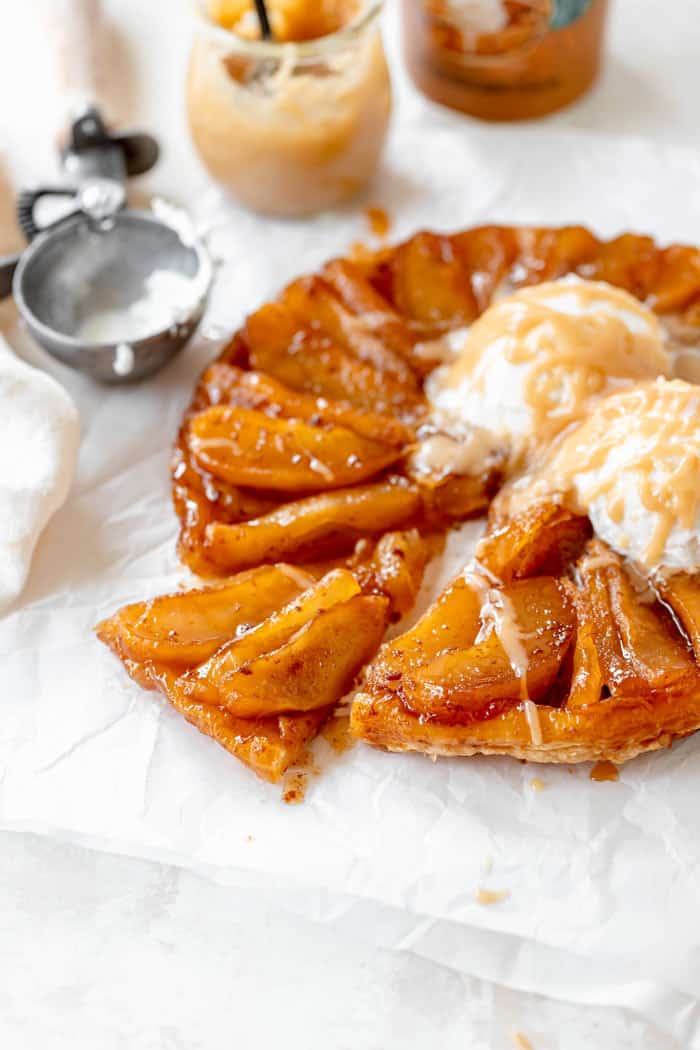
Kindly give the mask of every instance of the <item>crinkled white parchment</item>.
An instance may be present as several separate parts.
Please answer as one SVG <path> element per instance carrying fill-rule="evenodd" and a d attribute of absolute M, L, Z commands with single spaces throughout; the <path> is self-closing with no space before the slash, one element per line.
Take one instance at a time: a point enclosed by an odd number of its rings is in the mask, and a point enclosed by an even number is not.
<path fill-rule="evenodd" d="M 40 546 L 22 602 L 0 623 L 0 825 L 31 829 L 115 851 L 175 861 L 236 884 L 251 885 L 304 912 L 495 981 L 575 1001 L 623 1004 L 640 1011 L 687 1046 L 700 1046 L 700 737 L 625 765 L 618 783 L 591 783 L 588 768 L 535 767 L 497 758 L 454 760 L 383 754 L 360 745 L 338 757 L 318 743 L 323 775 L 312 781 L 304 806 L 286 807 L 279 795 L 151 695 L 142 692 L 91 634 L 93 623 L 125 602 L 175 587 L 184 577 L 175 557 L 176 522 L 170 506 L 167 462 L 177 424 L 199 370 L 217 344 L 202 338 L 156 380 L 116 391 L 99 388 L 51 363 L 81 409 L 83 440 L 77 479 L 69 501 L 47 529 Z M 700 157 L 644 142 L 519 128 L 481 128 L 430 107 L 406 114 L 388 149 L 385 170 L 367 200 L 385 206 L 394 218 L 393 236 L 401 239 L 421 227 L 449 230 L 479 222 L 586 223 L 605 236 L 627 229 L 650 232 L 665 241 L 700 242 Z M 352 208 L 302 224 L 258 219 L 224 204 L 214 191 L 195 208 L 221 266 L 205 330 L 229 329 L 286 281 L 367 235 L 361 208 Z M 510 892 L 503 902 L 485 908 L 474 897 L 478 886 Z M 24 341 L 24 352 L 36 362 L 41 356 Z M 538 793 L 530 785 L 536 775 L 546 784 Z"/>

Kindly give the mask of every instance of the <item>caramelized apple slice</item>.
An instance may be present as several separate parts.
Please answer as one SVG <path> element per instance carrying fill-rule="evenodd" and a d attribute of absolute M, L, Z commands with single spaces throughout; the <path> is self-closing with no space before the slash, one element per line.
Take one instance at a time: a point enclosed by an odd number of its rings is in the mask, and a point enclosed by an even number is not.
<path fill-rule="evenodd" d="M 455 250 L 452 240 L 446 236 L 422 232 L 397 248 L 391 266 L 393 274 L 393 299 L 398 310 L 430 331 L 437 333 L 447 328 L 469 324 L 478 313 L 468 269 Z"/>
<path fill-rule="evenodd" d="M 393 613 L 398 618 L 408 612 L 413 606 L 423 578 L 423 573 L 430 554 L 429 547 L 417 530 L 413 529 L 406 532 L 390 532 L 381 537 L 375 547 L 368 541 L 361 541 L 348 565 L 365 591 L 382 593 L 390 599 Z"/>
<path fill-rule="evenodd" d="M 695 247 L 676 245 L 666 249 L 660 253 L 660 272 L 650 290 L 649 297 L 649 304 L 658 313 L 680 312 L 700 296 L 700 251 Z"/>
<path fill-rule="evenodd" d="M 192 526 L 203 524 L 213 519 L 234 522 L 261 515 L 275 508 L 279 503 L 279 497 L 269 494 L 247 490 L 217 478 L 195 461 L 182 436 L 173 453 L 171 472 L 173 483 L 173 500 L 177 515 L 183 523 Z"/>
<path fill-rule="evenodd" d="M 572 640 L 576 624 L 573 605 L 562 585 L 553 577 L 539 577 L 532 580 L 522 580 L 490 592 L 490 604 L 500 608 L 496 618 L 470 648 L 450 649 L 416 671 L 414 679 L 405 680 L 400 694 L 407 706 L 419 713 L 441 718 L 488 718 L 502 710 L 502 701 L 540 700 L 554 684 Z"/>
<path fill-rule="evenodd" d="M 506 227 L 486 226 L 468 230 L 452 236 L 456 251 L 463 261 L 470 275 L 470 281 L 478 313 L 482 313 L 491 303 L 495 292 L 510 270 L 516 251 L 516 239 L 514 231 Z"/>
<path fill-rule="evenodd" d="M 659 253 L 654 242 L 651 238 L 634 234 L 625 234 L 608 242 L 601 242 L 594 257 L 580 274 L 587 278 L 606 282 L 625 289 L 641 300 L 645 300 L 650 290 L 656 284 L 660 266 Z"/>
<path fill-rule="evenodd" d="M 572 675 L 569 694 L 566 700 L 566 707 L 572 709 L 587 706 L 598 702 L 602 697 L 603 677 L 590 622 L 581 622 L 578 627 L 574 651 Z"/>
<path fill-rule="evenodd" d="M 507 583 L 515 579 L 540 575 L 559 575 L 577 558 L 591 534 L 591 527 L 587 517 L 577 515 L 554 503 L 535 503 L 503 523 L 490 528 L 479 544 L 478 557 L 481 564 L 492 574 Z"/>
<path fill-rule="evenodd" d="M 304 323 L 313 323 L 337 345 L 352 352 L 358 359 L 370 364 L 381 372 L 391 375 L 405 384 L 417 386 L 416 378 L 405 357 L 385 345 L 380 335 L 359 317 L 347 310 L 336 296 L 328 282 L 320 277 L 312 276 L 297 280 L 288 286 L 283 293 L 283 303 Z"/>
<path fill-rule="evenodd" d="M 657 579 L 656 586 L 661 596 L 677 617 L 692 644 L 696 660 L 700 661 L 700 576 L 681 572 Z"/>
<path fill-rule="evenodd" d="M 481 625 L 480 617 L 481 603 L 479 592 L 462 575 L 453 581 L 411 629 L 402 635 L 385 644 L 367 671 L 368 690 L 395 692 L 401 691 L 404 677 L 409 678 L 413 672 L 447 650 L 463 649 L 473 644 Z"/>
<path fill-rule="evenodd" d="M 667 614 L 658 602 L 651 605 L 637 595 L 618 557 L 599 541 L 593 541 L 578 566 L 581 583 L 582 598 L 579 604 L 579 616 L 590 625 L 599 659 L 604 683 L 613 695 L 636 695 L 653 692 L 671 691 L 693 682 L 697 675 L 694 662 Z"/>
<path fill-rule="evenodd" d="M 376 652 L 387 625 L 389 600 L 382 596 L 357 595 L 347 601 L 319 611 L 280 647 L 243 663 L 225 675 L 225 685 L 218 689 L 218 702 L 235 715 L 246 718 L 267 716 L 282 713 L 308 711 L 325 708 L 339 700 L 348 691 L 357 672 Z"/>
<path fill-rule="evenodd" d="M 346 602 L 360 592 L 360 586 L 349 570 L 339 569 L 327 574 L 317 583 L 251 630 L 230 642 L 183 680 L 187 692 L 205 702 L 223 704 L 229 691 L 229 678 L 250 661 L 279 648 L 319 613 L 340 603 Z"/>
<path fill-rule="evenodd" d="M 214 521 L 232 523 L 261 516 L 277 508 L 281 502 L 277 493 L 264 494 L 236 486 L 215 477 L 198 465 L 181 435 L 174 451 L 171 470 L 173 505 L 182 526 L 178 540 L 178 553 L 182 561 L 196 573 L 205 576 L 212 575 L 212 566 L 203 555 L 204 536 L 207 525 Z"/>
<path fill-rule="evenodd" d="M 517 260 L 513 269 L 512 278 L 514 283 L 520 285 L 546 282 L 583 268 L 594 258 L 599 248 L 599 241 L 584 227 L 573 226 L 557 228 L 524 228 L 515 230 Z"/>
<path fill-rule="evenodd" d="M 396 413 L 403 420 L 417 418 L 425 412 L 425 401 L 413 376 L 404 381 L 393 377 L 336 345 L 326 336 L 304 324 L 283 304 L 269 304 L 247 319 L 245 330 L 250 362 L 253 367 L 274 377 L 292 389 L 339 401 L 346 400 L 358 409 L 384 413 Z"/>
<path fill-rule="evenodd" d="M 390 304 L 371 284 L 358 265 L 346 259 L 336 259 L 324 266 L 323 275 L 331 286 L 346 309 L 357 318 L 365 330 L 377 336 L 385 346 L 420 370 L 425 368 L 424 361 L 414 355 L 416 338 L 405 321 Z"/>
<path fill-rule="evenodd" d="M 297 568 L 275 565 L 249 570 L 238 575 L 223 585 L 161 596 L 148 601 L 128 605 L 98 625 L 96 631 L 99 638 L 119 655 L 137 661 L 152 661 L 180 667 L 192 667 L 210 656 L 226 642 L 239 633 L 259 623 L 293 599 L 313 583 L 313 578 Z"/>
<path fill-rule="evenodd" d="M 329 713 L 329 708 L 294 714 L 253 719 L 244 719 L 233 715 L 226 709 L 201 702 L 181 691 L 180 682 L 172 673 L 151 667 L 151 682 L 161 690 L 173 707 L 201 732 L 213 739 L 262 778 L 276 784 L 289 767 L 299 762 Z"/>
<path fill-rule="evenodd" d="M 209 405 L 223 404 L 258 410 L 272 417 L 303 420 L 316 426 L 331 424 L 342 425 L 360 436 L 373 439 L 397 447 L 402 447 L 415 438 L 413 430 L 392 417 L 369 411 L 360 412 L 346 400 L 335 401 L 295 391 L 262 372 L 248 371 L 220 362 L 214 362 L 203 374 L 202 383 L 210 394 Z"/>
<path fill-rule="evenodd" d="M 416 475 L 415 482 L 420 485 L 427 518 L 437 526 L 449 522 L 457 522 L 483 513 L 488 506 L 490 498 L 498 481 L 498 472 L 496 468 L 492 470 L 487 468 L 480 475 L 450 475 L 436 483 L 425 484 L 425 480 Z"/>
<path fill-rule="evenodd" d="M 301 561 L 351 548 L 359 537 L 379 534 L 408 522 L 421 512 L 421 499 L 417 488 L 400 478 L 391 478 L 386 481 L 325 494 L 290 503 L 262 517 L 236 525 L 229 525 L 212 522 L 205 531 L 205 555 L 218 571 L 231 572 L 266 562 L 291 559 Z"/>
<path fill-rule="evenodd" d="M 197 461 L 213 475 L 230 483 L 265 490 L 298 493 L 345 487 L 372 477 L 400 459 L 402 449 L 357 434 L 343 426 L 315 426 L 298 420 L 272 418 L 259 411 L 229 406 L 215 406 L 196 415 L 189 423 L 188 443 Z"/>

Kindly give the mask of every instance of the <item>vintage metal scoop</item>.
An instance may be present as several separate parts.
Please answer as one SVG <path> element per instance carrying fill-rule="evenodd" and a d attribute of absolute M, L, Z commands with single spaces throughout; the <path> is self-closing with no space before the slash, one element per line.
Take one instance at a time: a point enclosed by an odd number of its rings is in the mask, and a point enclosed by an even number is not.
<path fill-rule="evenodd" d="M 185 346 L 202 317 L 213 269 L 204 245 L 180 226 L 163 220 L 153 213 L 126 209 L 126 178 L 149 170 L 159 157 L 155 139 L 143 133 L 111 134 L 94 104 L 88 103 L 74 116 L 61 155 L 65 184 L 21 193 L 17 215 L 30 246 L 19 256 L 0 259 L 0 298 L 12 294 L 32 335 L 50 354 L 104 382 L 133 381 L 155 372 Z M 71 0 L 69 13 L 73 40 L 87 41 L 96 24 L 96 0 Z M 46 197 L 67 197 L 69 211 L 42 228 L 37 221 L 38 206 Z"/>

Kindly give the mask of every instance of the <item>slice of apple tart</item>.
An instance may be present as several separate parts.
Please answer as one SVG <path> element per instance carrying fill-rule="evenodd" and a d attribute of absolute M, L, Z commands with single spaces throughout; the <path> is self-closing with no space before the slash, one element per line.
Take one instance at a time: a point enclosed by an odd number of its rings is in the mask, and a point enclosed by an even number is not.
<path fill-rule="evenodd" d="M 352 569 L 309 565 L 305 570 L 283 563 L 264 565 L 236 574 L 222 584 L 171 594 L 127 606 L 97 626 L 97 636 L 119 656 L 130 675 L 145 689 L 158 689 L 178 712 L 264 778 L 277 782 L 290 765 L 298 762 L 337 702 L 349 691 L 356 675 L 376 652 L 390 620 L 397 619 L 413 605 L 430 549 L 416 531 L 384 535 L 378 544 L 360 543 L 351 560 Z"/>
<path fill-rule="evenodd" d="M 560 762 L 607 759 L 618 763 L 698 730 L 700 720 L 700 387 L 660 378 L 599 400 L 588 419 L 565 432 L 541 457 L 530 473 L 507 485 L 493 503 L 476 562 L 450 585 L 410 632 L 385 644 L 369 667 L 352 709 L 353 733 L 380 747 L 451 755 L 504 754 L 537 761 Z"/>

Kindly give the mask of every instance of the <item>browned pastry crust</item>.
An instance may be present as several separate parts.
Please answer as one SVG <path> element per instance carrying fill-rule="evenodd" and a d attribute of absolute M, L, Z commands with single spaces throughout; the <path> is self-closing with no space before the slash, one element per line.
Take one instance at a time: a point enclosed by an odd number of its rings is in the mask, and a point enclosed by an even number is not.
<path fill-rule="evenodd" d="M 691 695 L 668 693 L 650 700 L 648 696 L 626 697 L 622 700 L 607 700 L 593 707 L 572 710 L 536 705 L 542 743 L 533 742 L 530 725 L 522 704 L 489 720 L 462 725 L 441 723 L 423 719 L 409 710 L 391 693 L 377 698 L 364 692 L 356 695 L 351 712 L 351 731 L 374 746 L 397 752 L 413 751 L 442 756 L 502 755 L 544 763 L 571 763 L 606 760 L 621 764 L 643 752 L 668 747 L 676 739 L 694 733 L 700 725 L 700 689 L 699 685 Z"/>

